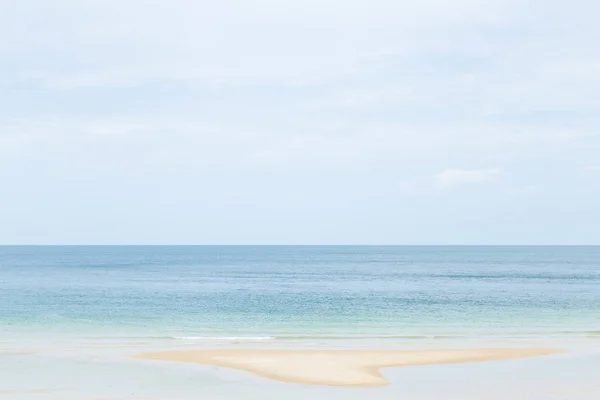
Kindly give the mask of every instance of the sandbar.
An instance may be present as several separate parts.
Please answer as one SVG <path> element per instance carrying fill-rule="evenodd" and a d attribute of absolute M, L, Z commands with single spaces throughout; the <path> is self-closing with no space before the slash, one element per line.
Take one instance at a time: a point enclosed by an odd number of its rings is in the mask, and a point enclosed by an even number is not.
<path fill-rule="evenodd" d="M 367 387 L 384 386 L 390 384 L 378 370 L 382 368 L 440 364 L 493 361 L 542 356 L 565 352 L 563 350 L 540 348 L 479 348 L 473 349 L 427 350 L 255 350 L 202 350 L 168 351 L 138 354 L 133 357 L 154 360 L 196 363 L 242 370 L 263 377 L 290 383 L 317 385 Z"/>

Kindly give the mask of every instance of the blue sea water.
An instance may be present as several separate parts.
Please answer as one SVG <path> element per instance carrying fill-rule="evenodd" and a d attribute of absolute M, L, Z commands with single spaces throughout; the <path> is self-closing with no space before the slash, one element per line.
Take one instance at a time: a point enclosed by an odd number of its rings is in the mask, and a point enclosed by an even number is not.
<path fill-rule="evenodd" d="M 125 390 L 130 382 L 157 373 L 145 365 L 118 361 L 135 352 L 150 349 L 247 346 L 262 347 L 309 347 L 420 348 L 528 342 L 543 343 L 577 343 L 578 348 L 594 347 L 600 339 L 600 247 L 491 246 L 487 247 L 395 246 L 8 246 L 0 247 L 0 394 L 32 398 L 68 398 L 67 394 L 56 394 L 56 382 L 68 381 L 69 371 L 77 370 L 81 377 L 93 381 L 107 361 L 111 372 L 123 368 L 136 374 L 115 386 Z M 12 387 L 34 371 L 41 376 L 49 376 L 49 371 L 64 373 L 38 388 L 25 383 Z M 103 393 L 104 398 L 123 396 L 116 388 L 114 393 Z M 24 367 L 21 376 L 15 362 Z M 184 375 L 192 373 L 181 366 Z M 1 377 L 12 376 L 9 383 Z"/>
<path fill-rule="evenodd" d="M 0 247 L 0 323 L 4 330 L 22 333 L 49 332 L 131 332 L 147 337 L 273 337 L 277 338 L 330 337 L 414 338 L 435 336 L 494 335 L 600 335 L 600 247 L 332 247 L 158 246 L 122 247 L 113 246 L 67 247 Z"/>

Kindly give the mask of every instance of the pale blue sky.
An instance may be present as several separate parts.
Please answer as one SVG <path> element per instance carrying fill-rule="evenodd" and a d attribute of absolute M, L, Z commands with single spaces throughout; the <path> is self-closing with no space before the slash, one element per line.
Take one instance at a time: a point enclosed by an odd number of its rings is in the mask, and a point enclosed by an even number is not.
<path fill-rule="evenodd" d="M 248 0 L 242 1 L 160 0 L 9 0 L 0 3 L 0 244 L 600 244 L 600 51 L 598 47 L 600 5 L 595 1 L 429 0 L 405 2 L 396 0 Z"/>

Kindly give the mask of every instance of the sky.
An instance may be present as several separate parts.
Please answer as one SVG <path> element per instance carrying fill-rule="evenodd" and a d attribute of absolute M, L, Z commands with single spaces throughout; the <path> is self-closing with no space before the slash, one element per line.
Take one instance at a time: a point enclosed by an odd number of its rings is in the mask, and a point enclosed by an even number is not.
<path fill-rule="evenodd" d="M 28 0 L 0 1 L 0 244 L 600 244 L 600 52 L 598 48 L 600 3 L 589 0 L 454 0 L 314 0 L 292 1 L 270 0 Z"/>

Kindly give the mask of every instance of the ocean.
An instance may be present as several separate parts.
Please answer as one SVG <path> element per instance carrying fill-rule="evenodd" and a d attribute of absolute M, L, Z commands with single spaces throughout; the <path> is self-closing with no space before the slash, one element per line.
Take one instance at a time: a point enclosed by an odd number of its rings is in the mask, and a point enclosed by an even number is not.
<path fill-rule="evenodd" d="M 0 246 L 0 397 L 42 399 L 198 398 L 249 398 L 280 395 L 291 386 L 268 382 L 243 373 L 187 365 L 154 363 L 131 359 L 129 355 L 148 350 L 202 348 L 439 348 L 474 346 L 557 345 L 574 350 L 569 358 L 580 354 L 581 369 L 589 372 L 589 364 L 600 371 L 600 247 L 588 246 L 228 246 Z M 313 396 L 314 390 L 292 385 L 297 396 Z M 353 391 L 345 398 L 365 398 L 366 393 Z M 393 385 L 378 394 L 394 398 Z M 249 384 L 255 391 L 229 392 Z M 473 367 L 446 367 L 447 372 Z M 261 390 L 281 390 L 263 395 Z"/>

